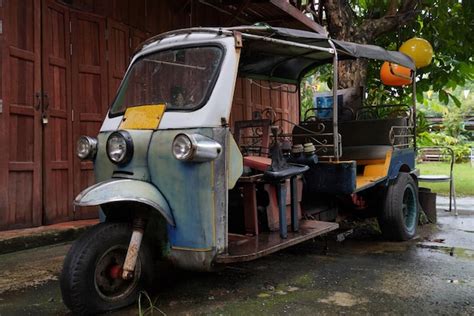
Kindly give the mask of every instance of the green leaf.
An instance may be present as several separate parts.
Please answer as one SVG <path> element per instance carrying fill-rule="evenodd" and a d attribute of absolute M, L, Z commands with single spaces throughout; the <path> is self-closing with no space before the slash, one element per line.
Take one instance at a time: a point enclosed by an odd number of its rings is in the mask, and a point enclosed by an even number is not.
<path fill-rule="evenodd" d="M 440 90 L 439 93 L 438 97 L 439 101 L 445 104 L 448 104 L 449 100 L 449 98 L 447 92 L 444 90 Z"/>
<path fill-rule="evenodd" d="M 461 102 L 457 97 L 450 93 L 448 94 L 454 102 L 457 107 L 461 107 Z"/>

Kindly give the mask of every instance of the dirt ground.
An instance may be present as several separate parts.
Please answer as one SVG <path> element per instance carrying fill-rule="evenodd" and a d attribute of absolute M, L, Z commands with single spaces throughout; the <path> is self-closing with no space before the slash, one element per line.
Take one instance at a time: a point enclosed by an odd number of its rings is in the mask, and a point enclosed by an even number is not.
<path fill-rule="evenodd" d="M 219 315 L 302 315 L 365 314 L 474 315 L 474 212 L 461 212 L 459 217 L 439 211 L 437 225 L 426 225 L 422 227 L 418 238 L 410 242 L 398 243 L 384 242 L 373 229 L 372 223 L 366 222 L 358 227 L 353 237 L 341 243 L 336 242 L 334 236 L 307 242 L 283 251 L 249 263 L 231 265 L 222 271 L 214 273 L 196 273 L 171 270 L 162 271 L 162 277 L 151 297 L 156 308 L 168 315 L 212 314 Z M 62 244 L 0 256 L 0 315 L 63 315 L 69 313 L 62 303 L 57 278 L 61 268 L 62 260 L 70 245 Z M 111 314 L 112 315 L 138 315 L 138 304 Z M 142 303 L 142 308 L 147 309 L 147 303 Z M 161 315 L 156 309 L 153 315 Z"/>

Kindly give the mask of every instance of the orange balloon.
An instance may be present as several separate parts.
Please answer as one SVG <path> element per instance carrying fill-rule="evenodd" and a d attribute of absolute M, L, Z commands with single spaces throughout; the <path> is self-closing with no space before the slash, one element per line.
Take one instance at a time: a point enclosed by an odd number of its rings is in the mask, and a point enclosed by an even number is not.
<path fill-rule="evenodd" d="M 412 81 L 412 73 L 410 69 L 399 65 L 387 62 L 384 62 L 381 68 L 380 73 L 380 77 L 383 84 L 391 86 L 401 86 L 410 84 Z"/>

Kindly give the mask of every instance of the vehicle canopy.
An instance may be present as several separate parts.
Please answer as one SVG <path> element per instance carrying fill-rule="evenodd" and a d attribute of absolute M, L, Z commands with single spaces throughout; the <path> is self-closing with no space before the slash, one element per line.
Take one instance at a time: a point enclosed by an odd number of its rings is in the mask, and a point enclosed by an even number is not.
<path fill-rule="evenodd" d="M 155 36 L 146 41 L 138 48 L 101 131 L 117 129 L 121 121 L 126 108 L 141 105 L 166 104 L 166 110 L 160 124 L 160 129 L 203 127 L 201 126 L 216 127 L 222 125 L 223 120 L 228 121 L 232 104 L 233 90 L 237 76 L 297 85 L 305 74 L 319 65 L 331 63 L 336 67 L 338 60 L 365 58 L 387 61 L 415 70 L 415 66 L 412 60 L 406 55 L 400 52 L 388 51 L 378 46 L 358 44 L 331 39 L 322 34 L 285 28 L 275 28 L 267 26 L 243 26 L 227 28 L 192 28 L 172 31 Z M 168 67 L 168 72 L 162 71 Z"/>
<path fill-rule="evenodd" d="M 363 58 L 387 61 L 415 70 L 415 65 L 410 57 L 398 51 L 389 51 L 375 45 L 360 44 L 331 39 L 322 34 L 300 30 L 265 26 L 241 26 L 228 28 L 194 28 L 178 30 L 158 35 L 149 39 L 139 49 L 149 45 L 158 44 L 160 40 L 170 36 L 186 33 L 202 32 L 219 34 L 225 36 L 233 36 L 237 31 L 241 34 L 243 42 L 239 65 L 239 76 L 297 84 L 302 77 L 310 70 L 319 65 L 331 63 L 336 52 L 339 60 Z"/>

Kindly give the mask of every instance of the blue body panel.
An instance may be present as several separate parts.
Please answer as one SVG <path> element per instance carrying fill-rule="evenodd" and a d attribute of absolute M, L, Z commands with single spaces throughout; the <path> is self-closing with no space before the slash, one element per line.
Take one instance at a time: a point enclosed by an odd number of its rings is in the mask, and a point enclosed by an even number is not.
<path fill-rule="evenodd" d="M 392 154 L 390 166 L 388 172 L 388 180 L 392 180 L 397 178 L 401 168 L 405 165 L 408 166 L 409 170 L 411 171 L 415 169 L 415 152 L 413 148 L 407 148 L 403 149 L 394 149 Z"/>
<path fill-rule="evenodd" d="M 151 181 L 162 193 L 166 197 L 171 209 L 176 223 L 175 227 L 168 225 L 168 239 L 171 247 L 198 250 L 211 250 L 215 244 L 215 194 L 214 186 L 216 182 L 213 161 L 200 163 L 179 161 L 172 156 L 171 145 L 175 136 L 184 130 L 157 130 L 153 135 L 149 147 L 148 162 Z M 190 133 L 198 133 L 213 138 L 213 129 L 201 129 L 185 130 Z"/>

